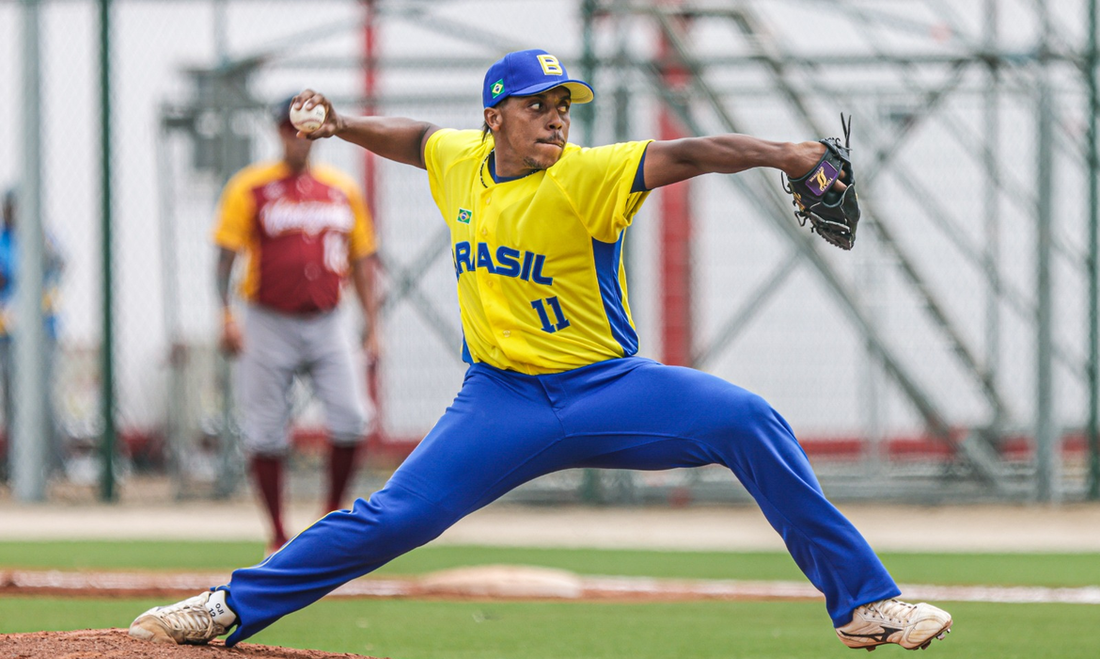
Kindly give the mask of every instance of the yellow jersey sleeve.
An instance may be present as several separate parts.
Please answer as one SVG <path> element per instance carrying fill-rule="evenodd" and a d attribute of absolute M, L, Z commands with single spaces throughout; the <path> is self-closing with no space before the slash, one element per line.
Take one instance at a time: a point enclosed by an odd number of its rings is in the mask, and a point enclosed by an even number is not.
<path fill-rule="evenodd" d="M 372 219 L 360 186 L 349 176 L 341 171 L 329 166 L 316 167 L 313 174 L 327 184 L 335 187 L 342 191 L 347 198 L 354 220 L 352 228 L 348 236 L 348 254 L 349 264 L 377 252 L 377 244 Z"/>
<path fill-rule="evenodd" d="M 424 149 L 424 160 L 429 179 L 430 188 L 433 199 L 441 210 L 447 207 L 446 199 L 449 194 L 453 195 L 455 191 L 450 189 L 453 185 L 444 184 L 448 173 L 455 165 L 483 157 L 493 145 L 492 136 L 483 137 L 480 130 L 460 130 L 444 128 L 436 131 L 429 137 Z"/>
<path fill-rule="evenodd" d="M 615 242 L 622 230 L 630 225 L 634 216 L 648 195 L 648 191 L 632 192 L 633 183 L 644 152 L 651 140 L 620 143 L 591 148 L 574 147 L 567 150 L 556 165 L 547 170 L 547 175 L 559 186 L 592 237 L 603 242 Z"/>
<path fill-rule="evenodd" d="M 377 251 L 377 244 L 372 220 L 364 198 L 356 187 L 349 194 L 349 201 L 355 218 L 355 222 L 349 240 L 349 260 L 354 261 L 373 254 Z"/>
<path fill-rule="evenodd" d="M 252 191 L 255 182 L 262 174 L 258 168 L 247 168 L 230 179 L 223 190 L 219 204 L 213 239 L 216 245 L 234 251 L 242 251 L 249 248 L 253 239 L 252 234 L 252 220 L 256 211 L 256 206 Z"/>

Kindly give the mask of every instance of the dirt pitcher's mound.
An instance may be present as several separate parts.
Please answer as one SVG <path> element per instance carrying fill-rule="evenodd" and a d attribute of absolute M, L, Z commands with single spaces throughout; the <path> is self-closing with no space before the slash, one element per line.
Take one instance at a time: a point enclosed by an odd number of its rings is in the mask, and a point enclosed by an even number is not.
<path fill-rule="evenodd" d="M 329 653 L 311 650 L 301 650 L 243 643 L 228 649 L 220 640 L 205 646 L 154 644 L 129 637 L 126 629 L 102 629 L 65 632 L 40 632 L 20 634 L 0 634 L 0 657 L 20 659 L 182 659 L 226 657 L 251 657 L 271 659 L 374 659 L 362 655 Z"/>

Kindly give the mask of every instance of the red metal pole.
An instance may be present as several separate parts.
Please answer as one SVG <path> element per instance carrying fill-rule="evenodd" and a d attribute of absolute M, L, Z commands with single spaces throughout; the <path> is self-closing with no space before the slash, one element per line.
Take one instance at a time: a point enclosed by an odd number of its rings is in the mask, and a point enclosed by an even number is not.
<path fill-rule="evenodd" d="M 692 283 L 692 209 L 690 201 L 690 184 L 686 181 L 661 188 L 661 250 L 660 259 L 661 285 L 660 297 L 663 362 L 672 365 L 691 365 L 694 333 Z M 685 88 L 689 82 L 689 72 L 676 61 L 666 36 L 662 31 L 659 45 L 658 56 L 661 63 L 663 84 L 673 91 Z M 685 137 L 685 132 L 669 108 L 661 106 L 658 119 L 659 138 L 663 140 Z M 676 25 L 686 28 L 687 19 L 679 18 Z"/>
<path fill-rule="evenodd" d="M 364 115 L 372 115 L 376 113 L 376 73 L 377 23 L 376 0 L 360 0 L 363 10 L 363 94 L 364 100 L 363 111 Z M 378 365 L 372 362 L 367 365 L 367 391 L 376 412 L 374 431 L 368 439 L 368 448 L 385 441 L 385 407 L 381 389 Z M 376 236 L 380 236 L 381 222 L 377 204 L 377 157 L 369 151 L 363 150 L 363 185 L 365 199 L 373 221 Z M 375 287 L 380 286 L 379 276 L 381 273 L 377 268 L 375 272 Z M 381 293 L 376 289 L 376 295 Z"/>
<path fill-rule="evenodd" d="M 376 28 L 377 17 L 376 6 L 376 0 L 360 0 L 364 10 L 363 27 L 363 56 L 364 64 L 363 93 L 364 99 L 363 114 L 372 115 L 376 113 L 375 97 L 376 93 L 376 70 L 375 61 L 377 41 Z M 371 152 L 364 150 L 364 184 L 366 201 L 377 228 L 378 222 L 376 203 L 376 185 L 377 165 L 376 156 Z"/>

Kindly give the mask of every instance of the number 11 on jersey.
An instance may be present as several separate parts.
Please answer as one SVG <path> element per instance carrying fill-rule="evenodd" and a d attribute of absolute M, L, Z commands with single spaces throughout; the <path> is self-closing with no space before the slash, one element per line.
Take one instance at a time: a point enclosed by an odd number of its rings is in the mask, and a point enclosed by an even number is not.
<path fill-rule="evenodd" d="M 535 300 L 531 302 L 532 308 L 537 312 L 542 325 L 541 329 L 545 332 L 552 333 L 566 328 L 570 325 L 570 321 L 565 318 L 557 297 L 555 296 L 544 299 Z M 553 324 L 546 308 L 548 304 L 557 322 Z"/>

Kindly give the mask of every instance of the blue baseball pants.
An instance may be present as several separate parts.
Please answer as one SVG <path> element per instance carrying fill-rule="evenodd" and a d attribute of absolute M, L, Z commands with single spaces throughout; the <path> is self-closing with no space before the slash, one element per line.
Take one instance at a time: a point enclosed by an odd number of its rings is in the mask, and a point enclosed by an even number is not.
<path fill-rule="evenodd" d="M 367 500 L 358 499 L 351 510 L 329 513 L 259 565 L 234 571 L 228 585 L 228 604 L 239 616 L 239 625 L 226 641 L 230 646 L 253 635 L 285 615 L 306 606 L 340 586 L 437 537 L 452 524 L 519 485 L 550 472 L 576 467 L 654 470 L 720 464 L 730 468 L 754 498 L 808 579 L 823 593 L 834 627 L 848 623 L 856 606 L 901 594 L 895 583 L 861 535 L 823 495 L 806 456 L 786 422 L 762 398 L 721 379 L 692 369 L 667 366 L 642 357 L 609 360 L 557 374 L 527 376 L 477 363 L 468 369 L 461 391 L 432 430 L 382 488 Z"/>

